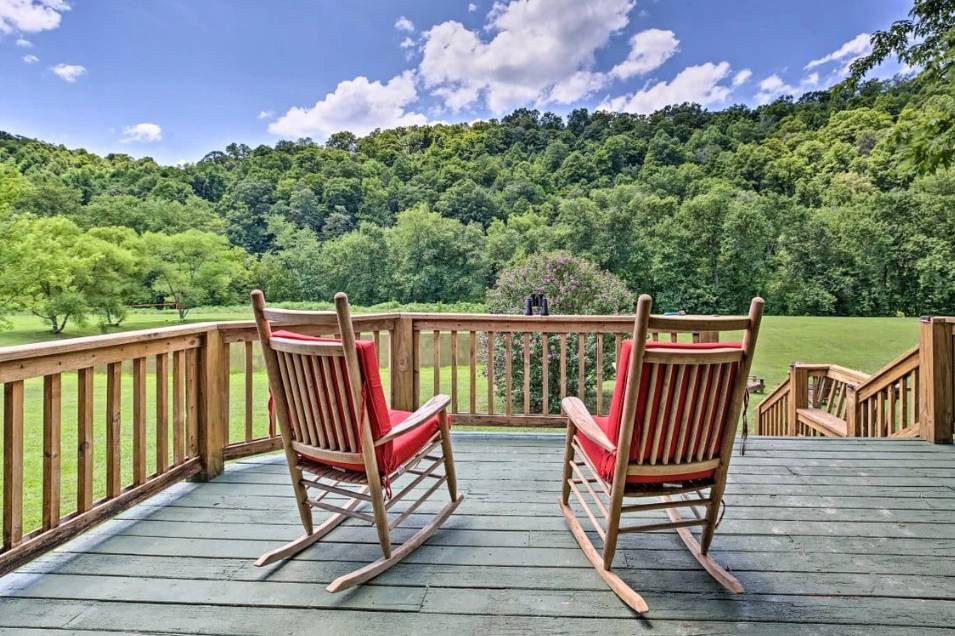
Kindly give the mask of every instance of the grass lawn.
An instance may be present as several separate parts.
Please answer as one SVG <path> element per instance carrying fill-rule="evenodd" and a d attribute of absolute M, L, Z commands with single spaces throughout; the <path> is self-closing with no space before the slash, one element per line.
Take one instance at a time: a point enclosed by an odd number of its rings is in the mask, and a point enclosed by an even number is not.
<path fill-rule="evenodd" d="M 767 392 L 785 377 L 791 361 L 836 363 L 868 372 L 875 371 L 900 353 L 917 344 L 918 319 L 783 317 L 765 317 L 752 373 L 766 380 Z M 24 532 L 39 526 L 42 482 L 42 378 L 25 382 L 24 499 Z M 75 509 L 76 439 L 76 374 L 71 372 L 62 376 L 62 509 L 64 513 Z M 0 347 L 101 333 L 97 326 L 69 326 L 64 336 L 52 336 L 38 318 L 20 315 L 12 317 L 13 329 L 0 332 Z M 94 380 L 95 393 L 94 406 L 95 498 L 105 495 L 105 374 L 100 369 Z M 244 379 L 241 347 L 233 347 L 230 389 L 230 441 L 238 441 L 244 438 Z M 125 367 L 123 377 L 123 446 L 122 450 L 123 484 L 131 483 L 132 475 L 132 368 Z M 253 422 L 254 436 L 263 436 L 267 429 L 265 375 L 257 351 L 254 378 Z M 175 312 L 143 311 L 131 313 L 121 330 L 153 328 L 178 324 Z M 155 380 L 149 368 L 147 391 L 150 407 L 147 411 L 147 474 L 156 470 L 154 412 Z M 213 310 L 192 311 L 189 322 L 250 319 L 249 312 L 242 310 Z M 467 410 L 469 399 L 466 359 L 458 370 L 459 403 L 462 410 Z M 434 369 L 426 365 L 420 372 L 421 402 L 431 397 Z M 445 339 L 441 375 L 442 392 L 450 393 L 450 347 Z M 487 393 L 483 369 L 478 368 L 476 401 L 479 411 L 486 411 Z M 432 359 L 430 337 L 422 337 L 421 361 L 427 365 Z M 467 356 L 467 345 L 461 344 L 458 349 L 462 356 Z M 384 385 L 389 386 L 388 370 L 382 371 Z M 608 379 L 606 405 L 613 384 Z M 497 406 L 497 413 L 503 410 L 502 399 Z M 515 412 L 519 412 L 520 404 L 514 403 Z"/>

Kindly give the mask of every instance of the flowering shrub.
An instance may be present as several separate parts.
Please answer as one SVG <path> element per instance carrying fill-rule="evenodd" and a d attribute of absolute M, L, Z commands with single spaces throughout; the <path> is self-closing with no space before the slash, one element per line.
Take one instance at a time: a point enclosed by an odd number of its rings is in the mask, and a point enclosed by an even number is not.
<path fill-rule="evenodd" d="M 634 297 L 622 280 L 585 259 L 561 252 L 532 255 L 525 261 L 504 269 L 499 273 L 497 285 L 486 294 L 489 313 L 522 314 L 526 297 L 533 292 L 547 296 L 550 314 L 609 314 L 632 313 Z M 579 343 L 577 334 L 567 334 L 566 345 L 566 394 L 580 396 L 593 410 L 596 396 L 596 361 L 597 339 L 595 335 L 584 336 L 584 395 L 578 395 Z M 530 357 L 530 412 L 540 412 L 542 408 L 542 334 L 531 334 L 529 341 Z M 560 335 L 551 333 L 548 337 L 548 411 L 558 414 L 560 398 Z M 523 412 L 524 359 L 523 333 L 512 336 L 511 395 L 514 412 Z M 505 338 L 499 334 L 494 341 L 494 372 L 498 395 L 506 395 L 507 386 L 505 371 Z M 608 381 L 614 378 L 615 350 L 614 337 L 608 335 L 603 338 L 603 380 Z M 604 411 L 610 401 L 610 388 L 605 392 Z M 486 338 L 479 350 L 486 353 Z"/>

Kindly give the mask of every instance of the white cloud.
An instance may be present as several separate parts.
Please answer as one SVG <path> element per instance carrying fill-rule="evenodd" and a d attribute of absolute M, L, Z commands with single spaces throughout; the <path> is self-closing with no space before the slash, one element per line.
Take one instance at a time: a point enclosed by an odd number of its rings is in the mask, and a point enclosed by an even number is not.
<path fill-rule="evenodd" d="M 65 81 L 72 83 L 76 81 L 80 76 L 85 75 L 87 71 L 85 67 L 81 65 L 64 64 L 60 63 L 50 68 L 52 72 Z"/>
<path fill-rule="evenodd" d="M 603 88 L 607 83 L 607 76 L 602 73 L 596 73 L 588 71 L 579 71 L 554 85 L 543 102 L 549 102 L 561 104 L 568 104 L 581 99 Z"/>
<path fill-rule="evenodd" d="M 415 43 L 413 39 L 409 37 L 405 37 L 400 44 L 400 48 L 407 49 L 414 47 Z"/>
<path fill-rule="evenodd" d="M 763 105 L 771 102 L 779 97 L 786 95 L 790 95 L 797 96 L 802 93 L 817 89 L 821 78 L 817 72 L 813 72 L 802 79 L 797 86 L 790 85 L 782 79 L 779 75 L 774 73 L 761 81 L 758 86 L 758 91 L 755 97 L 758 104 Z"/>
<path fill-rule="evenodd" d="M 0 0 L 0 33 L 11 33 L 15 31 L 27 33 L 33 33 L 55 29 L 60 25 L 61 13 L 69 10 L 71 6 L 64 0 Z"/>
<path fill-rule="evenodd" d="M 262 110 L 257 114 L 257 119 L 262 120 L 270 120 L 275 117 L 275 112 L 271 110 Z"/>
<path fill-rule="evenodd" d="M 836 50 L 820 58 L 810 61 L 804 68 L 807 70 L 836 61 L 843 62 L 846 66 L 856 59 L 870 53 L 872 49 L 870 40 L 871 36 L 867 33 L 861 33 L 845 43 Z"/>
<path fill-rule="evenodd" d="M 138 142 L 144 142 L 148 143 L 157 142 L 162 140 L 162 130 L 160 126 L 154 123 L 146 123 L 144 122 L 123 128 L 123 137 L 119 140 L 123 143 Z"/>
<path fill-rule="evenodd" d="M 627 79 L 634 76 L 647 73 L 658 68 L 677 52 L 679 41 L 672 31 L 657 29 L 648 29 L 632 36 L 630 40 L 631 49 L 626 60 L 611 69 L 610 74 L 619 79 Z"/>
<path fill-rule="evenodd" d="M 27 64 L 33 64 L 39 62 L 39 58 L 35 55 L 29 54 L 22 57 L 22 61 Z"/>
<path fill-rule="evenodd" d="M 809 87 L 818 85 L 820 76 L 818 72 L 812 72 L 801 81 L 802 85 Z"/>
<path fill-rule="evenodd" d="M 31 41 L 23 38 L 18 38 L 15 42 L 16 46 L 22 48 L 32 48 L 33 45 Z"/>
<path fill-rule="evenodd" d="M 628 15 L 634 0 L 594 0 L 585 4 L 574 0 L 512 0 L 509 4 L 495 3 L 488 15 L 484 31 L 492 34 L 489 40 L 482 39 L 480 32 L 467 29 L 459 22 L 449 21 L 436 25 L 424 33 L 423 55 L 418 70 L 424 86 L 445 101 L 445 106 L 455 110 L 472 106 L 483 96 L 489 109 L 496 114 L 517 106 L 544 100 L 558 84 L 570 81 L 577 72 L 589 70 L 593 66 L 595 52 L 606 44 L 611 36 L 628 24 Z"/>
<path fill-rule="evenodd" d="M 476 4 L 474 3 L 469 3 L 468 6 L 468 12 L 475 12 L 478 8 Z"/>
<path fill-rule="evenodd" d="M 413 32 L 415 31 L 415 26 L 411 20 L 404 16 L 400 16 L 396 21 L 394 25 L 395 29 L 400 31 Z"/>
<path fill-rule="evenodd" d="M 720 83 L 730 73 L 730 64 L 724 61 L 717 64 L 711 63 L 686 67 L 669 82 L 662 81 L 629 95 L 606 99 L 597 109 L 647 114 L 669 105 L 690 102 L 706 106 L 725 101 L 732 92 L 731 88 Z"/>
<path fill-rule="evenodd" d="M 327 94 L 311 108 L 293 107 L 268 127 L 270 133 L 287 137 L 326 136 L 333 133 L 346 130 L 362 136 L 378 128 L 426 124 L 428 120 L 424 114 L 408 111 L 406 107 L 416 101 L 418 97 L 413 74 L 407 71 L 385 83 L 370 81 L 362 76 L 339 83 L 334 91 Z"/>
<path fill-rule="evenodd" d="M 745 83 L 752 77 L 752 72 L 749 68 L 741 70 L 735 74 L 732 80 L 732 86 L 736 87 L 740 86 Z"/>

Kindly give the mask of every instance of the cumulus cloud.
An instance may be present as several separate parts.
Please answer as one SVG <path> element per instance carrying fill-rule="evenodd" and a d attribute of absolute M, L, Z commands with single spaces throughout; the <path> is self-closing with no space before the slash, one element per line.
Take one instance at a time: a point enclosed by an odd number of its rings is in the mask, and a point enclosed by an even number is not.
<path fill-rule="evenodd" d="M 742 69 L 733 76 L 732 83 L 732 87 L 738 87 L 745 83 L 750 79 L 752 75 L 752 71 L 749 69 Z"/>
<path fill-rule="evenodd" d="M 415 26 L 411 20 L 404 16 L 400 16 L 396 21 L 394 25 L 395 29 L 400 31 L 413 32 L 415 31 Z"/>
<path fill-rule="evenodd" d="M 61 13 L 69 10 L 71 6 L 64 0 L 0 0 L 0 33 L 10 33 L 14 32 L 33 33 L 55 29 L 60 25 Z"/>
<path fill-rule="evenodd" d="M 632 36 L 630 40 L 630 50 L 627 59 L 612 68 L 610 74 L 619 79 L 625 79 L 650 72 L 658 68 L 677 52 L 679 41 L 671 30 L 649 29 Z"/>
<path fill-rule="evenodd" d="M 33 64 L 39 62 L 39 58 L 35 55 L 29 54 L 22 57 L 22 61 L 27 64 Z"/>
<path fill-rule="evenodd" d="M 817 72 L 813 72 L 802 79 L 796 87 L 785 82 L 778 74 L 772 74 L 761 81 L 758 86 L 758 91 L 756 95 L 756 102 L 761 105 L 769 103 L 779 97 L 786 95 L 794 95 L 817 89 L 821 78 Z"/>
<path fill-rule="evenodd" d="M 144 122 L 125 127 L 123 131 L 123 137 L 119 140 L 123 143 L 138 142 L 150 143 L 162 141 L 162 130 L 160 126 L 154 123 Z"/>
<path fill-rule="evenodd" d="M 378 128 L 426 124 L 428 120 L 424 114 L 409 111 L 407 107 L 418 99 L 413 73 L 406 71 L 385 83 L 371 81 L 362 76 L 339 83 L 334 91 L 327 94 L 311 108 L 293 107 L 268 127 L 270 133 L 287 137 L 326 136 L 336 132 L 347 130 L 358 135 L 364 135 Z"/>
<path fill-rule="evenodd" d="M 468 6 L 468 12 L 475 12 L 478 8 L 476 4 L 474 3 L 469 3 Z"/>
<path fill-rule="evenodd" d="M 853 61 L 858 58 L 869 54 L 872 50 L 871 43 L 871 36 L 867 33 L 861 33 L 852 39 L 846 42 L 836 50 L 820 58 L 810 61 L 803 69 L 808 70 L 833 62 L 840 62 L 847 66 Z"/>
<path fill-rule="evenodd" d="M 500 113 L 520 105 L 544 101 L 551 95 L 564 97 L 583 86 L 593 85 L 598 74 L 576 75 L 591 70 L 595 52 L 606 44 L 610 37 L 628 24 L 628 15 L 634 0 L 594 0 L 585 4 L 574 0 L 514 0 L 508 4 L 494 3 L 483 29 L 489 36 L 467 28 L 458 21 L 447 21 L 434 26 L 424 33 L 421 62 L 418 71 L 425 88 L 443 99 L 446 107 L 456 110 L 473 106 L 482 96 L 491 112 Z"/>
<path fill-rule="evenodd" d="M 81 65 L 65 64 L 61 63 L 49 68 L 52 72 L 65 81 L 71 83 L 76 82 L 79 77 L 87 73 L 87 69 Z"/>
<path fill-rule="evenodd" d="M 541 101 L 562 104 L 568 104 L 581 99 L 603 88 L 607 82 L 607 76 L 601 73 L 596 73 L 588 71 L 579 71 L 555 84 L 550 90 L 546 98 Z"/>
<path fill-rule="evenodd" d="M 725 101 L 732 91 L 731 87 L 721 83 L 730 74 L 730 64 L 724 61 L 717 64 L 709 63 L 686 67 L 670 81 L 661 81 L 629 95 L 606 99 L 598 108 L 605 110 L 647 114 L 668 105 L 691 102 L 706 106 Z"/>
<path fill-rule="evenodd" d="M 32 42 L 23 38 L 18 38 L 15 42 L 16 46 L 22 48 L 32 48 L 33 45 Z"/>
<path fill-rule="evenodd" d="M 271 110 L 262 110 L 257 114 L 257 119 L 262 120 L 270 120 L 275 117 L 275 112 Z"/>
<path fill-rule="evenodd" d="M 400 48 L 407 49 L 414 47 L 415 43 L 413 39 L 409 37 L 405 37 L 400 44 Z"/>

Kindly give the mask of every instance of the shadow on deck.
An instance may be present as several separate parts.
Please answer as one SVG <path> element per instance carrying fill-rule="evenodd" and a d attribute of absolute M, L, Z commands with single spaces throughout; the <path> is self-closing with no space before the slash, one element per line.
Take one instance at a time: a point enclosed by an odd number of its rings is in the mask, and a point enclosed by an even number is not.
<path fill-rule="evenodd" d="M 351 522 L 291 561 L 261 569 L 253 567 L 254 558 L 300 533 L 283 456 L 276 454 L 237 461 L 212 483 L 181 483 L 0 580 L 0 632 L 24 634 L 36 629 L 218 634 L 405 633 L 633 633 L 640 630 L 689 634 L 722 632 L 911 633 L 955 624 L 955 489 L 947 485 L 955 475 L 955 448 L 916 441 L 750 438 L 746 456 L 734 458 L 726 500 L 727 511 L 714 543 L 714 552 L 748 590 L 740 596 L 727 595 L 693 560 L 674 533 L 622 536 L 615 567 L 622 577 L 644 595 L 652 610 L 643 618 L 636 616 L 605 587 L 573 540 L 558 509 L 562 436 L 485 436 L 461 433 L 454 439 L 460 488 L 467 498 L 444 528 L 398 566 L 366 585 L 333 596 L 323 589 L 330 580 L 380 556 L 374 529 Z M 428 516 L 413 514 L 411 526 L 421 527 Z"/>

